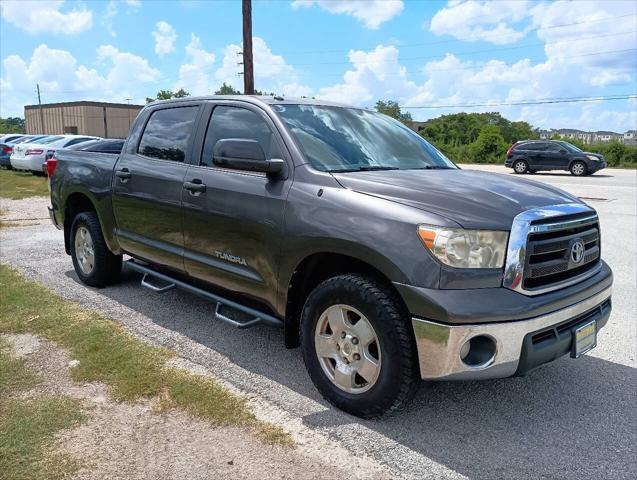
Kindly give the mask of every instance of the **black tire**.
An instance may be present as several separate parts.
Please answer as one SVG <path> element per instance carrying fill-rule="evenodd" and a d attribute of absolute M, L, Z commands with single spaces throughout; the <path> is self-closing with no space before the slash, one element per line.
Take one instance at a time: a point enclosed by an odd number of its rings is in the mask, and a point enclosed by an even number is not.
<path fill-rule="evenodd" d="M 103 237 L 99 221 L 96 212 L 82 212 L 75 217 L 71 226 L 70 239 L 70 247 L 71 255 L 75 271 L 81 281 L 87 285 L 94 287 L 102 287 L 112 283 L 118 279 L 121 272 L 122 264 L 122 255 L 114 255 L 108 248 Z M 76 237 L 78 230 L 83 227 L 87 231 L 91 238 L 94 261 L 92 268 L 88 271 L 81 266 L 81 261 L 76 250 Z"/>
<path fill-rule="evenodd" d="M 351 414 L 364 418 L 374 418 L 397 410 L 404 406 L 414 394 L 420 383 L 420 378 L 417 352 L 409 315 L 393 291 L 373 278 L 355 274 L 347 274 L 328 279 L 316 287 L 309 296 L 303 309 L 300 325 L 301 342 L 305 364 L 313 383 L 325 399 L 337 407 Z M 382 360 L 377 378 L 370 388 L 362 393 L 350 393 L 337 386 L 325 373 L 315 349 L 315 332 L 321 314 L 334 305 L 347 305 L 353 307 L 363 314 L 372 326 L 378 338 L 378 347 Z"/>
<path fill-rule="evenodd" d="M 512 165 L 513 169 L 516 174 L 524 174 L 529 172 L 529 167 L 528 163 L 524 160 L 515 160 Z"/>
<path fill-rule="evenodd" d="M 584 176 L 588 174 L 588 170 L 586 165 L 584 162 L 580 161 L 575 161 L 570 165 L 569 169 L 571 174 L 577 176 Z"/>

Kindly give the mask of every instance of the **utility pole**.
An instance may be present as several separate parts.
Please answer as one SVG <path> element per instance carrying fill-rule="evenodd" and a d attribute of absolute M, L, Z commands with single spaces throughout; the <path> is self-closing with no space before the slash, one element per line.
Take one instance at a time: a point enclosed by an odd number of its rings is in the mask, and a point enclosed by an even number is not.
<path fill-rule="evenodd" d="M 42 106 L 41 102 L 41 98 L 39 84 L 40 83 L 36 84 L 37 88 L 38 101 L 40 117 L 40 126 L 41 128 L 39 133 L 44 134 L 44 122 Z"/>
<path fill-rule="evenodd" d="M 127 110 L 128 110 L 129 130 L 130 130 L 131 125 L 131 121 L 130 104 L 131 98 L 126 98 L 127 103 L 129 106 Z"/>
<path fill-rule="evenodd" d="M 242 0 L 243 32 L 243 51 L 244 83 L 244 94 L 249 95 L 254 94 L 253 54 L 252 45 L 252 25 L 251 4 L 251 0 Z"/>

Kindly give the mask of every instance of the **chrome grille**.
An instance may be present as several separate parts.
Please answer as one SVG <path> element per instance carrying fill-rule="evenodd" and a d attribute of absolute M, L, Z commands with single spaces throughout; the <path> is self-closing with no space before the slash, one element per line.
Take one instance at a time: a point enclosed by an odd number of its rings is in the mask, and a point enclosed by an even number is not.
<path fill-rule="evenodd" d="M 530 234 L 527 247 L 527 263 L 525 270 L 523 285 L 525 289 L 531 289 L 543 287 L 568 280 L 575 276 L 580 275 L 595 267 L 600 257 L 599 241 L 600 237 L 598 221 L 595 217 L 590 219 L 590 222 L 576 227 Z M 576 264 L 571 257 L 571 247 L 575 241 L 582 241 L 584 245 L 584 252 L 582 260 Z M 560 218 L 554 220 L 553 225 L 559 225 Z"/>
<path fill-rule="evenodd" d="M 583 204 L 563 204 L 535 209 L 523 212 L 514 218 L 508 247 L 503 286 L 528 295 L 535 295 L 571 285 L 584 279 L 598 271 L 601 263 L 601 253 L 599 220 L 594 210 Z M 581 259 L 573 254 L 579 244 Z"/>

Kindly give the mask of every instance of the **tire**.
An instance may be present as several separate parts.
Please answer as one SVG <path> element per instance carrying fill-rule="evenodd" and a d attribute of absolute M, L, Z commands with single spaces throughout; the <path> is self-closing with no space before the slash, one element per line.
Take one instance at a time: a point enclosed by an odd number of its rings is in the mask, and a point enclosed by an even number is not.
<path fill-rule="evenodd" d="M 71 226 L 70 249 L 75 272 L 84 284 L 94 287 L 103 287 L 116 281 L 121 273 L 122 261 L 122 255 L 115 255 L 111 253 L 105 242 L 96 212 L 82 212 L 75 217 Z"/>
<path fill-rule="evenodd" d="M 584 162 L 580 161 L 575 161 L 570 165 L 569 169 L 572 175 L 579 176 L 583 176 L 588 174 L 588 170 L 586 165 Z"/>
<path fill-rule="evenodd" d="M 370 277 L 354 274 L 348 274 L 331 278 L 318 285 L 310 294 L 303 308 L 300 325 L 301 346 L 306 367 L 315 386 L 328 402 L 349 413 L 362 418 L 374 418 L 400 409 L 412 398 L 420 383 L 420 378 L 415 341 L 408 314 L 393 291 L 388 287 Z M 339 332 L 329 327 L 321 328 L 326 324 L 331 325 L 332 321 L 327 321 L 327 313 L 346 311 L 344 329 Z M 367 378 L 357 373 L 338 375 L 340 379 L 348 379 L 339 386 L 335 378 L 343 369 L 363 373 Z M 331 353 L 332 357 L 318 356 L 317 343 Z M 369 325 L 375 341 L 369 344 L 364 338 L 369 338 Z M 377 369 L 369 368 L 370 358 L 376 361 Z M 344 388 L 343 383 L 351 387 L 349 391 Z M 332 318 L 342 318 L 335 314 Z M 359 334 L 362 340 L 356 341 Z M 343 346 L 335 347 L 340 342 Z"/>
<path fill-rule="evenodd" d="M 517 160 L 513 162 L 513 169 L 516 174 L 524 174 L 528 172 L 529 168 L 528 163 L 524 160 Z"/>

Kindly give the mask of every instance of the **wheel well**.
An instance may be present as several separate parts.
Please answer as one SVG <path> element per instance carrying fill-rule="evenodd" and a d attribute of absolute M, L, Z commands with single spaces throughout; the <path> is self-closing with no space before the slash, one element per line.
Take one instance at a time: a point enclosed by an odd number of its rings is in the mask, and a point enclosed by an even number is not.
<path fill-rule="evenodd" d="M 81 193 L 73 193 L 68 198 L 66 202 L 64 221 L 64 230 L 65 250 L 67 254 L 70 254 L 70 232 L 72 223 L 74 219 L 79 213 L 89 211 L 96 211 L 95 207 L 89 198 L 85 195 Z"/>
<path fill-rule="evenodd" d="M 369 264 L 356 258 L 345 255 L 333 253 L 316 253 L 305 258 L 295 269 L 288 286 L 285 326 L 285 344 L 287 348 L 293 348 L 299 346 L 299 328 L 301 313 L 307 297 L 314 288 L 325 280 L 343 274 L 357 273 L 369 276 L 384 284 L 396 293 L 396 297 L 405 309 L 407 308 L 398 292 L 390 281 L 381 271 Z"/>

